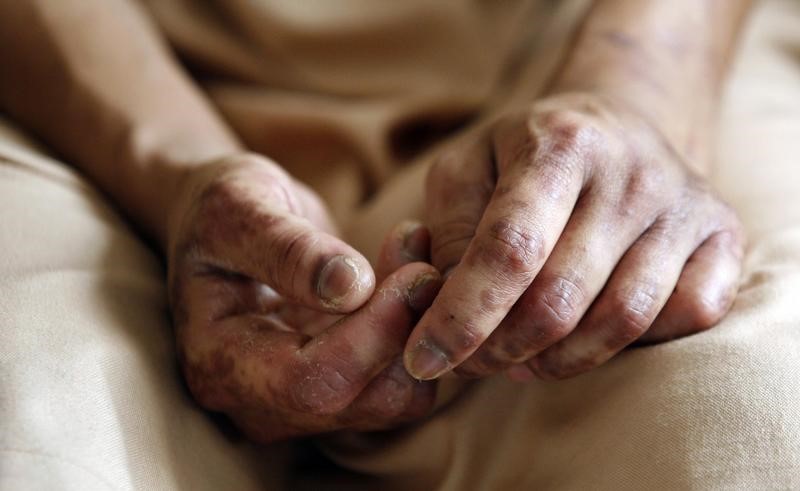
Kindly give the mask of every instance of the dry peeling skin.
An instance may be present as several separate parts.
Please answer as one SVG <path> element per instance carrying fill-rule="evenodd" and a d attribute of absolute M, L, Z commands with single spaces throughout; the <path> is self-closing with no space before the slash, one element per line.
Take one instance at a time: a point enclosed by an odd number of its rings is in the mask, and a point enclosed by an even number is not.
<path fill-rule="evenodd" d="M 209 318 L 204 315 L 188 319 L 202 323 L 193 327 L 195 338 L 183 338 L 183 366 L 187 382 L 198 401 L 207 408 L 225 412 L 251 437 L 261 441 L 343 429 L 371 430 L 389 428 L 425 414 L 432 404 L 435 393 L 433 384 L 420 384 L 409 377 L 399 360 L 405 342 L 421 312 L 430 305 L 440 286 L 440 276 L 429 266 L 414 264 L 403 268 L 388 278 L 363 308 L 342 318 L 315 337 L 310 339 L 297 332 L 284 332 L 262 322 L 282 309 L 257 315 L 245 311 L 203 326 Z M 209 294 L 232 288 L 229 276 L 196 278 L 218 285 L 205 292 Z"/>
<path fill-rule="evenodd" d="M 461 375 L 486 376 L 536 356 L 530 366 L 543 376 L 564 378 L 599 366 L 655 326 L 660 341 L 706 329 L 718 321 L 730 306 L 730 301 L 712 302 L 711 309 L 685 298 L 702 298 L 705 286 L 718 291 L 714 297 L 726 298 L 735 285 L 740 263 L 741 234 L 738 219 L 688 166 L 667 135 L 631 107 L 592 93 L 564 93 L 541 99 L 526 112 L 499 120 L 490 131 L 495 177 L 482 174 L 486 159 L 474 148 L 457 149 L 435 163 L 428 176 L 427 197 L 435 265 L 457 264 L 434 305 L 426 314 L 408 344 L 407 365 L 416 376 L 428 379 L 452 368 Z M 497 183 L 490 199 L 471 217 L 466 212 L 479 196 L 462 192 L 481 183 Z M 694 266 L 696 276 L 715 277 L 722 269 L 724 288 L 683 275 Z M 721 233 L 733 237 L 732 243 L 713 251 L 708 243 Z M 442 261 L 441 249 L 457 249 L 461 255 Z M 671 326 L 658 325 L 660 312 L 666 312 L 674 322 Z M 677 334 L 674 319 L 680 319 L 681 331 Z M 591 264 L 586 263 L 587 250 L 591 250 Z M 697 259 L 702 251 L 706 269 Z M 737 260 L 720 261 L 727 255 Z M 628 42 L 612 36 L 612 41 Z"/>

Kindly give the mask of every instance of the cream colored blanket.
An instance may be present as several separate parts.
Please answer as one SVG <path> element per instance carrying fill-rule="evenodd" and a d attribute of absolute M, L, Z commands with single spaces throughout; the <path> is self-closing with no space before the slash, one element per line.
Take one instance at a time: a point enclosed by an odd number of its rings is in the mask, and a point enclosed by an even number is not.
<path fill-rule="evenodd" d="M 294 443 L 257 448 L 237 437 L 223 422 L 197 409 L 182 384 L 173 355 L 160 263 L 105 201 L 81 176 L 25 137 L 12 121 L 0 121 L 0 490 L 49 489 L 328 489 L 800 489 L 800 194 L 800 1 L 764 0 L 755 11 L 724 97 L 715 183 L 740 212 L 751 236 L 741 293 L 730 315 L 716 329 L 667 344 L 627 351 L 602 368 L 570 381 L 517 385 L 498 377 L 476 382 L 422 423 L 400 434 L 355 436 L 346 442 L 318 441 L 319 456 Z M 415 212 L 420 203 L 415 178 L 441 145 L 502 108 L 535 97 L 586 2 L 372 1 L 305 2 L 152 0 L 147 6 L 230 123 L 254 149 L 269 154 L 320 191 L 363 249 L 398 217 Z M 321 454 L 338 464 L 320 469 Z"/>

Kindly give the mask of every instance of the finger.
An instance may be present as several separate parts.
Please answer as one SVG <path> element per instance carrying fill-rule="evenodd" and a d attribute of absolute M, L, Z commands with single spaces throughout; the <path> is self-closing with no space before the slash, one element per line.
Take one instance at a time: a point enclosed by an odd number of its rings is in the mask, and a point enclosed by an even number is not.
<path fill-rule="evenodd" d="M 398 356 L 389 366 L 376 376 L 354 401 L 343 416 L 344 420 L 350 423 L 352 429 L 363 431 L 371 431 L 384 429 L 421 418 L 429 412 L 433 405 L 436 393 L 436 381 L 419 382 L 408 374 L 403 365 L 402 357 Z"/>
<path fill-rule="evenodd" d="M 432 305 L 413 332 L 406 347 L 406 368 L 418 379 L 433 379 L 467 359 L 493 331 L 520 296 L 528 287 L 546 259 L 567 221 L 584 182 L 582 163 L 576 162 L 573 154 L 550 143 L 540 141 L 533 145 L 526 140 L 512 134 L 497 144 L 498 166 L 505 170 L 462 260 L 455 268 Z"/>
<path fill-rule="evenodd" d="M 363 391 L 346 410 L 338 414 L 323 416 L 312 414 L 293 415 L 289 416 L 276 414 L 263 408 L 252 407 L 240 408 L 230 411 L 229 415 L 236 425 L 252 440 L 263 443 L 294 437 L 345 430 L 358 431 L 368 431 L 387 430 L 412 421 L 418 420 L 429 413 L 435 401 L 436 382 L 421 383 L 410 377 L 402 366 L 402 359 L 398 357 L 393 363 L 371 381 Z"/>
<path fill-rule="evenodd" d="M 588 313 L 579 323 L 573 332 L 529 361 L 528 365 L 536 374 L 544 378 L 563 378 L 579 374 L 602 364 L 642 335 L 651 325 L 673 291 L 685 262 L 701 240 L 696 239 L 697 231 L 687 231 L 686 239 L 676 243 L 673 237 L 681 237 L 684 232 L 679 233 L 678 228 L 692 227 L 676 219 L 665 219 L 657 222 L 628 250 L 613 273 L 604 289 Z"/>
<path fill-rule="evenodd" d="M 442 155 L 431 168 L 426 181 L 426 219 L 431 235 L 431 262 L 441 272 L 447 272 L 461 260 L 474 234 L 484 210 L 490 199 L 494 188 L 496 179 L 489 142 L 482 139 L 473 144 L 453 149 Z"/>
<path fill-rule="evenodd" d="M 674 291 L 652 326 L 638 341 L 645 343 L 660 342 L 684 336 L 707 329 L 718 323 L 731 307 L 736 294 L 741 273 L 741 263 L 743 252 L 743 235 L 736 231 L 717 233 L 708 238 L 691 256 L 685 266 Z"/>
<path fill-rule="evenodd" d="M 240 414 L 244 420 L 250 408 L 263 413 L 277 413 L 291 419 L 291 423 L 311 431 L 330 426 L 336 418 L 320 419 L 320 415 L 333 415 L 348 405 L 374 377 L 400 355 L 405 340 L 420 312 L 428 306 L 438 290 L 441 278 L 431 266 L 417 263 L 404 267 L 385 280 L 376 293 L 361 310 L 344 318 L 314 338 L 287 330 L 268 315 L 252 314 L 233 315 L 209 324 L 202 312 L 190 312 L 183 327 L 177 330 L 179 355 L 187 383 L 198 402 L 208 409 Z"/>
<path fill-rule="evenodd" d="M 299 351 L 295 361 L 283 374 L 282 386 L 287 392 L 294 407 L 301 411 L 319 414 L 331 414 L 341 411 L 351 403 L 368 384 L 400 354 L 413 325 L 435 296 L 441 283 L 440 277 L 432 266 L 421 263 L 415 263 L 403 267 L 386 279 L 365 306 L 356 312 L 344 318 L 310 341 Z"/>
<path fill-rule="evenodd" d="M 376 271 L 378 281 L 382 281 L 390 274 L 405 265 L 414 262 L 430 262 L 430 235 L 427 228 L 417 221 L 408 220 L 400 223 L 393 228 L 384 240 L 377 260 Z"/>
<path fill-rule="evenodd" d="M 187 253 L 195 260 L 190 263 L 217 269 L 233 271 L 258 280 L 286 297 L 311 308 L 333 312 L 349 312 L 361 305 L 371 295 L 375 282 L 374 275 L 368 262 L 361 254 L 341 240 L 318 229 L 307 220 L 295 214 L 280 196 L 289 192 L 272 189 L 284 185 L 281 180 L 273 179 L 257 187 L 250 183 L 222 181 L 206 191 L 197 214 L 198 228 L 194 245 Z"/>
<path fill-rule="evenodd" d="M 514 364 L 523 362 L 567 336 L 576 326 L 606 283 L 618 261 L 647 225 L 645 213 L 620 220 L 618 210 L 607 204 L 606 198 L 589 192 L 581 197 L 568 224 L 542 269 L 499 326 L 472 356 L 457 369 L 459 374 L 480 377 L 501 371 Z"/>

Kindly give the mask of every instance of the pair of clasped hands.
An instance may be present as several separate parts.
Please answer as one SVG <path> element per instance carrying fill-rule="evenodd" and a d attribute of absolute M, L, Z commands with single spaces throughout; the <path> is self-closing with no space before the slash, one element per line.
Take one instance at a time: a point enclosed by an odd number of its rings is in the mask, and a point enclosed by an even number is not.
<path fill-rule="evenodd" d="M 463 376 L 482 377 L 501 372 L 518 381 L 567 378 L 599 366 L 633 342 L 658 343 L 711 327 L 725 315 L 735 297 L 743 248 L 742 231 L 734 212 L 686 164 L 660 133 L 639 116 L 600 98 L 570 93 L 541 100 L 525 110 L 497 120 L 472 141 L 449 149 L 430 168 L 427 180 L 425 224 L 401 222 L 385 239 L 375 270 L 362 255 L 338 237 L 324 207 L 315 194 L 264 157 L 246 154 L 220 159 L 193 174 L 172 219 L 168 255 L 170 295 L 180 360 L 190 390 L 203 407 L 226 413 L 250 438 L 265 441 L 343 430 L 366 431 L 388 429 L 426 416 L 434 401 L 437 377 L 451 371 Z"/>

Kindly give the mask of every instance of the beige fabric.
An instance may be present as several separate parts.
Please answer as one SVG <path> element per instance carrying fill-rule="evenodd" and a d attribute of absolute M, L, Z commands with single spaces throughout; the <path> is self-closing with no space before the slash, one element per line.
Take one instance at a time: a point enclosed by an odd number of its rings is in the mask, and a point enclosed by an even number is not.
<path fill-rule="evenodd" d="M 375 476 L 360 487 L 394 489 L 800 489 L 800 247 L 800 2 L 772 0 L 761 3 L 751 25 L 723 108 L 717 183 L 742 214 L 752 239 L 741 294 L 730 316 L 715 330 L 665 345 L 628 351 L 601 369 L 567 382 L 514 385 L 499 377 L 476 383 L 427 421 L 402 434 L 322 442 L 326 453 L 344 467 Z M 159 263 L 97 192 L 72 170 L 49 157 L 4 120 L 0 130 L 0 489 L 279 489 L 298 486 L 342 488 L 349 479 L 321 482 L 318 475 L 292 473 L 293 445 L 257 448 L 239 440 L 191 403 L 175 367 Z M 496 7 L 502 2 L 393 2 L 385 11 L 354 0 L 309 11 L 304 2 L 205 2 L 209 12 L 227 19 L 224 24 L 207 23 L 204 44 L 191 35 L 204 18 L 190 17 L 177 1 L 152 3 L 175 11 L 156 13 L 170 38 L 218 81 L 205 81 L 213 97 L 246 139 L 262 150 L 276 149 L 290 159 L 307 136 L 319 144 L 315 158 L 291 170 L 318 183 L 342 216 L 353 216 L 354 206 L 392 177 L 395 167 L 411 161 L 408 174 L 393 180 L 357 223 L 369 224 L 373 237 L 397 215 L 416 208 L 418 191 L 407 187 L 435 147 L 395 152 L 388 137 L 402 120 L 424 125 L 428 115 L 452 114 L 460 121 L 523 98 L 536 84 L 515 90 L 510 80 L 543 80 L 559 43 L 576 19 L 582 2 L 542 2 L 535 6 Z M 482 47 L 462 34 L 483 22 L 490 19 L 486 32 L 508 32 L 507 39 Z M 397 41 L 379 73 L 360 72 L 367 62 L 388 56 L 361 36 Z M 520 49 L 534 56 L 530 78 L 511 68 Z M 453 56 L 438 58 L 423 46 L 449 41 L 460 45 Z M 310 57 L 295 67 L 262 65 L 267 54 L 284 61 L 307 51 Z M 539 20 L 538 36 L 528 40 L 515 26 L 519 19 Z M 262 15 L 235 16 L 249 5 L 261 5 Z M 330 46 L 330 39 L 345 36 L 345 48 Z M 245 33 L 233 40 L 223 24 Z M 286 121 L 280 140 L 268 135 Z M 329 67 L 330 56 L 351 62 Z M 255 83 L 271 89 L 244 89 L 244 83 Z M 457 57 L 472 48 L 475 60 Z M 417 45 L 396 40 L 416 37 Z M 344 15 L 359 10 L 363 19 Z"/>
<path fill-rule="evenodd" d="M 543 36 L 550 34 L 555 12 L 571 13 L 587 1 L 512 0 L 500 2 L 477 0 L 404 0 L 400 2 L 375 2 L 371 0 L 346 0 L 311 2 L 289 2 L 282 0 L 143 0 L 167 37 L 187 62 L 204 76 L 198 77 L 215 103 L 250 148 L 272 157 L 302 180 L 313 184 L 343 221 L 350 217 L 356 206 L 382 186 L 400 165 L 408 164 L 438 138 L 452 134 L 506 96 L 508 86 L 519 79 L 519 70 Z"/>

